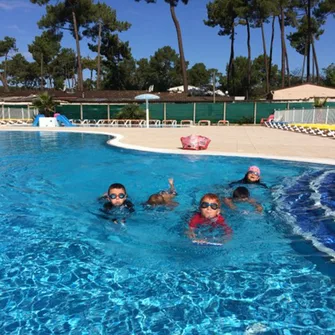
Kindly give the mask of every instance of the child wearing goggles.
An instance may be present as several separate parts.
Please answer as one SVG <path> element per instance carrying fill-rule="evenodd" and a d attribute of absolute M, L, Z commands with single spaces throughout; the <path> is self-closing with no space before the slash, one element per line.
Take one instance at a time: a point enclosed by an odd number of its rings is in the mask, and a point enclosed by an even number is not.
<path fill-rule="evenodd" d="M 267 185 L 263 183 L 260 181 L 261 177 L 261 172 L 258 166 L 250 166 L 243 179 L 230 183 L 229 186 L 231 187 L 237 184 L 254 184 L 267 188 Z"/>
<path fill-rule="evenodd" d="M 224 230 L 223 243 L 230 238 L 232 234 L 232 230 L 229 226 L 225 224 L 225 220 L 220 213 L 221 209 L 220 210 L 221 204 L 219 198 L 216 194 L 208 193 L 201 198 L 199 206 L 199 212 L 194 215 L 191 219 L 189 223 L 189 228 L 187 234 L 190 239 L 197 243 L 208 243 L 205 239 L 198 238 L 196 233 L 196 229 L 204 225 L 208 225 L 214 228 L 220 227 Z"/>
<path fill-rule="evenodd" d="M 174 179 L 169 177 L 168 181 L 169 185 L 169 189 L 167 190 L 161 191 L 157 193 L 151 195 L 147 201 L 146 204 L 152 206 L 163 205 L 174 206 L 178 205 L 178 203 L 172 200 L 177 194 L 174 184 Z"/>
<path fill-rule="evenodd" d="M 108 201 L 103 204 L 104 211 L 108 212 L 112 211 L 114 215 L 118 214 L 122 216 L 134 212 L 134 206 L 131 201 L 127 199 L 127 194 L 126 189 L 124 185 L 118 183 L 114 183 L 109 186 L 107 193 L 101 197 Z M 116 224 L 120 222 L 122 225 L 125 221 L 125 217 L 122 217 L 121 220 L 114 218 L 112 221 Z"/>
<path fill-rule="evenodd" d="M 249 190 L 245 187 L 237 187 L 233 192 L 233 193 L 232 197 L 227 197 L 223 198 L 223 202 L 231 209 L 233 209 L 233 210 L 237 208 L 236 203 L 237 202 L 245 202 L 249 203 L 254 206 L 257 212 L 262 212 L 263 208 L 259 203 L 257 203 L 255 199 L 251 198 L 250 199 L 250 194 Z"/>

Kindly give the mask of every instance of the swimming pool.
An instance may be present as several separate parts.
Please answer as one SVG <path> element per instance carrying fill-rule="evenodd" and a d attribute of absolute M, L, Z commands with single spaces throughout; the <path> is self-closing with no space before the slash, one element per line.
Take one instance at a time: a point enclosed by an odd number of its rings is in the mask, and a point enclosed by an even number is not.
<path fill-rule="evenodd" d="M 39 132 L 1 132 L 0 137 L 1 215 L 0 330 L 2 334 L 274 334 L 333 334 L 335 330 L 335 266 L 332 261 L 332 237 L 334 221 L 334 166 L 248 158 L 154 154 L 114 148 L 105 144 L 109 137 L 103 135 Z M 247 167 L 254 164 L 260 166 L 264 180 L 272 190 L 250 187 L 251 194 L 264 205 L 265 212 L 259 215 L 245 205 L 239 211 L 233 212 L 225 209 L 224 216 L 235 232 L 232 241 L 220 248 L 192 245 L 184 234 L 188 220 L 196 208 L 201 196 L 208 191 L 229 196 L 228 183 L 242 177 Z M 126 227 L 121 229 L 102 217 L 97 199 L 112 182 L 124 183 L 137 211 L 127 221 Z M 173 210 L 146 210 L 142 205 L 152 193 L 167 188 L 167 177 L 174 177 L 180 205 Z M 319 250 L 324 242 L 328 243 L 327 250 Z M 313 239 L 313 232 L 320 239 Z"/>

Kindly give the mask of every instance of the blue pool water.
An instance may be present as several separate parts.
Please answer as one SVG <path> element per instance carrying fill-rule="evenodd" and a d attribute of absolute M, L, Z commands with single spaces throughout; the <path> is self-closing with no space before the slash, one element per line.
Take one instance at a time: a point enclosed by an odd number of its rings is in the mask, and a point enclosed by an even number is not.
<path fill-rule="evenodd" d="M 335 171 L 333 166 L 248 158 L 171 155 L 131 151 L 110 147 L 106 143 L 110 137 L 103 135 L 38 132 L 0 132 L 0 139 L 0 216 L 0 334 L 189 334 L 335 334 L 335 266 L 333 262 L 335 245 Z M 223 214 L 234 232 L 233 239 L 222 247 L 208 247 L 192 245 L 185 235 L 187 222 L 196 209 L 201 196 L 208 191 L 227 196 L 232 192 L 227 185 L 232 181 L 240 179 L 249 165 L 257 165 L 262 169 L 263 180 L 271 189 L 250 187 L 251 195 L 264 205 L 265 211 L 260 215 L 244 204 L 236 212 L 223 208 Z M 124 183 L 136 209 L 123 228 L 115 225 L 101 215 L 101 204 L 96 199 L 114 182 Z M 167 188 L 167 177 L 174 177 L 177 190 L 179 206 L 172 210 L 147 210 L 142 205 L 151 193 Z"/>

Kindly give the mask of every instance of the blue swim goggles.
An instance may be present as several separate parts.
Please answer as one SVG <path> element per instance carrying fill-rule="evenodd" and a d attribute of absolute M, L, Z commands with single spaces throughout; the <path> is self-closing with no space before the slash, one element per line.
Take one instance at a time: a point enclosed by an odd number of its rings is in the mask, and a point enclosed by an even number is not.
<path fill-rule="evenodd" d="M 213 203 L 203 202 L 200 204 L 200 208 L 206 209 L 205 208 L 211 207 L 211 209 L 216 210 L 220 207 L 219 206 L 217 203 Z"/>
<path fill-rule="evenodd" d="M 113 199 L 119 198 L 120 199 L 124 199 L 126 196 L 126 194 L 122 193 L 117 194 L 113 193 L 109 194 L 108 193 L 108 198 Z"/>

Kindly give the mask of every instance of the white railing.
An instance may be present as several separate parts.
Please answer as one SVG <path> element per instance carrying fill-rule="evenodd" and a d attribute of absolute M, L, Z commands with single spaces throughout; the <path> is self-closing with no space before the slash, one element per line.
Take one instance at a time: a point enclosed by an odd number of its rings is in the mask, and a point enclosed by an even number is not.
<path fill-rule="evenodd" d="M 327 107 L 327 108 L 300 109 L 284 110 L 275 110 L 274 117 L 274 121 L 277 122 L 300 123 L 323 124 L 335 124 L 335 108 L 331 108 Z"/>
<path fill-rule="evenodd" d="M 38 110 L 34 108 L 28 106 L 28 108 L 19 107 L 9 107 L 1 106 L 0 109 L 0 119 L 4 120 L 17 119 L 23 119 L 21 120 L 29 119 L 33 119 L 34 116 L 38 114 Z"/>

